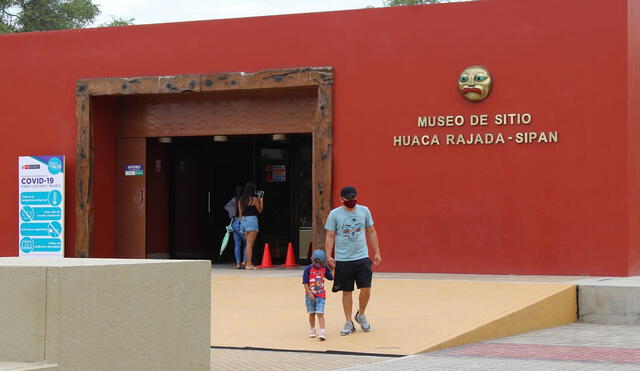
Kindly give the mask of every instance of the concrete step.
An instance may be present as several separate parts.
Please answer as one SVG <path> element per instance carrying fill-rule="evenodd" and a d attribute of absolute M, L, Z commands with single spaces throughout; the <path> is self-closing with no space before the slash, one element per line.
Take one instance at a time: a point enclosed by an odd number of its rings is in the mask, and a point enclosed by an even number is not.
<path fill-rule="evenodd" d="M 624 278 L 598 278 L 586 279 L 576 282 L 578 286 L 578 304 L 579 310 L 578 317 L 580 321 L 587 323 L 614 325 L 640 325 L 640 277 L 626 277 Z"/>
<path fill-rule="evenodd" d="M 0 361 L 0 371 L 16 371 L 39 370 L 53 370 L 58 368 L 58 364 L 44 361 L 36 362 L 16 362 Z"/>

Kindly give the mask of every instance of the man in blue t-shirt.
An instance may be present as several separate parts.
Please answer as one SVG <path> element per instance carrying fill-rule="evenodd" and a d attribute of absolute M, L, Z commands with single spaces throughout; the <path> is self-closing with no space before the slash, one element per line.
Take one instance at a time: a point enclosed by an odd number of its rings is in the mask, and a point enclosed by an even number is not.
<path fill-rule="evenodd" d="M 353 300 L 354 281 L 360 291 L 358 309 L 354 318 L 360 325 L 364 331 L 370 331 L 370 325 L 365 316 L 365 310 L 369 300 L 372 278 L 371 261 L 369 257 L 367 242 L 367 235 L 374 252 L 374 265 L 378 265 L 381 261 L 378 240 L 371 214 L 368 208 L 362 205 L 357 205 L 357 193 L 355 188 L 351 186 L 342 187 L 340 195 L 344 205 L 334 209 L 330 212 L 326 222 L 325 252 L 330 267 L 335 267 L 335 277 L 332 292 L 343 291 L 342 300 L 346 323 L 340 335 L 348 335 L 356 330 L 351 319 Z M 330 256 L 335 245 L 335 260 Z"/>

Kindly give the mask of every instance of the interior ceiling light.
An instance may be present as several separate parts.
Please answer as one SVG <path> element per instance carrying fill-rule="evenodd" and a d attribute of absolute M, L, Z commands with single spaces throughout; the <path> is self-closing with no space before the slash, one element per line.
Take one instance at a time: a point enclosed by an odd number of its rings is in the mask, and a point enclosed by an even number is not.
<path fill-rule="evenodd" d="M 226 135 L 217 135 L 213 137 L 213 141 L 216 142 L 227 142 L 228 139 Z"/>
<path fill-rule="evenodd" d="M 288 138 L 286 138 L 286 134 L 273 134 L 272 136 L 272 140 L 275 141 L 284 141 Z"/>
<path fill-rule="evenodd" d="M 162 143 L 167 144 L 172 143 L 172 138 L 170 137 L 159 137 L 158 140 L 159 143 Z"/>

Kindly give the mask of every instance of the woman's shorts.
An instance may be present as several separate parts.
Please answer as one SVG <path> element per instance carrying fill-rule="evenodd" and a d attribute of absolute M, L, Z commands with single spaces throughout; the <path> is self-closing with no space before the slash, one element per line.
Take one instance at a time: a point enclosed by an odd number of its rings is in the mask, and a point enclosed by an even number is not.
<path fill-rule="evenodd" d="M 308 295 L 305 295 L 305 302 L 307 310 L 307 313 L 311 314 L 312 313 L 318 313 L 322 314 L 324 313 L 325 303 L 326 299 L 324 298 L 314 297 L 315 301 L 311 301 Z"/>
<path fill-rule="evenodd" d="M 241 227 L 243 231 L 244 232 L 255 231 L 259 231 L 258 220 L 257 216 L 246 216 L 241 218 Z"/>

